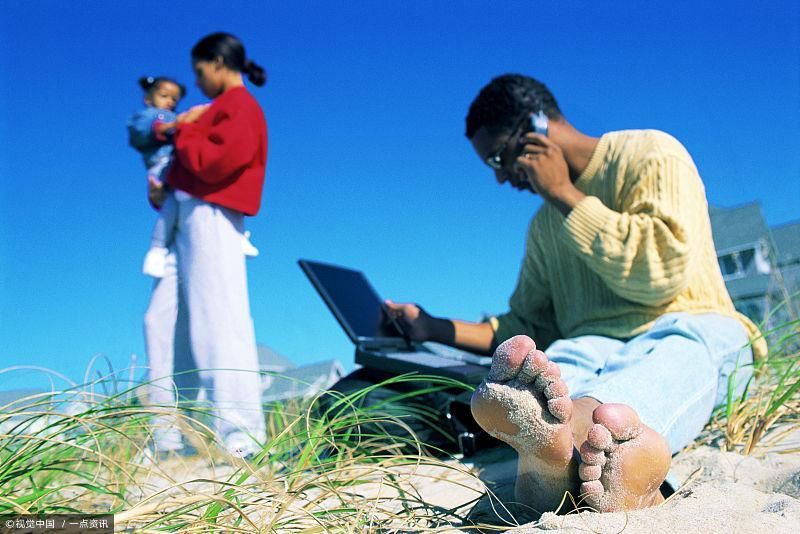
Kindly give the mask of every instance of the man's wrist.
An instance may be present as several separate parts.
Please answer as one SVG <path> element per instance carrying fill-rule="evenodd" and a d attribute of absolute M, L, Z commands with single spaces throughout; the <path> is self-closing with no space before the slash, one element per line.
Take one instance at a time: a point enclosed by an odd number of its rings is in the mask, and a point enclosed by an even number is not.
<path fill-rule="evenodd" d="M 559 192 L 553 195 L 549 196 L 546 200 L 553 204 L 565 217 L 569 215 L 573 208 L 579 204 L 586 196 L 585 194 L 570 184 L 570 186 Z"/>
<path fill-rule="evenodd" d="M 455 327 L 452 321 L 446 319 L 431 317 L 431 326 L 429 331 L 430 335 L 430 340 L 449 345 L 453 345 L 455 342 Z"/>

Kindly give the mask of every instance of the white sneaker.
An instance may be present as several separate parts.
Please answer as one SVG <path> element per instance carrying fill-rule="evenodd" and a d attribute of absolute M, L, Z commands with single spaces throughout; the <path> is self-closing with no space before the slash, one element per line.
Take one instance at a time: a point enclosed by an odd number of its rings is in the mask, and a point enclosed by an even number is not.
<path fill-rule="evenodd" d="M 242 248 L 245 256 L 250 257 L 256 257 L 259 255 L 259 251 L 252 243 L 249 238 L 251 234 L 249 231 L 245 231 L 242 236 Z"/>
<path fill-rule="evenodd" d="M 148 445 L 143 448 L 131 461 L 132 464 L 143 467 L 150 467 L 155 465 L 168 459 L 181 457 L 185 456 L 186 449 L 181 444 L 181 448 L 162 449 L 155 447 L 152 445 Z"/>
<path fill-rule="evenodd" d="M 236 431 L 226 436 L 223 441 L 228 453 L 237 458 L 250 459 L 260 452 L 262 451 L 262 447 L 248 435 L 240 431 Z"/>
<path fill-rule="evenodd" d="M 152 247 L 147 253 L 144 259 L 142 270 L 143 274 L 156 278 L 162 278 L 165 274 L 166 260 L 168 253 L 168 249 L 164 247 Z"/>
<path fill-rule="evenodd" d="M 152 448 L 159 453 L 178 453 L 184 449 L 184 446 L 182 434 L 177 425 L 177 421 L 172 417 L 157 416 L 152 419 L 152 429 L 153 437 Z"/>

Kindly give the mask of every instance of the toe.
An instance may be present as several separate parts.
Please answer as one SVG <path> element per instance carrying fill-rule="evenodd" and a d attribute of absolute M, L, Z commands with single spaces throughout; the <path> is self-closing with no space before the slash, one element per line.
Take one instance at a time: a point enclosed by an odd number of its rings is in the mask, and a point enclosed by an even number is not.
<path fill-rule="evenodd" d="M 593 421 L 607 429 L 613 439 L 620 441 L 624 441 L 632 439 L 640 435 L 643 429 L 641 422 L 637 414 L 631 407 L 621 404 L 602 404 L 595 409 L 593 413 Z"/>
<path fill-rule="evenodd" d="M 580 448 L 580 455 L 583 463 L 591 465 L 603 466 L 606 462 L 607 459 L 604 451 L 591 446 L 587 441 Z"/>
<path fill-rule="evenodd" d="M 547 408 L 551 415 L 563 423 L 567 421 L 571 418 L 573 411 L 573 403 L 569 396 L 568 387 L 562 380 L 557 379 L 553 382 L 548 384 L 544 389 L 544 394 L 547 401 Z"/>
<path fill-rule="evenodd" d="M 606 451 L 610 450 L 613 444 L 613 439 L 611 433 L 607 428 L 600 424 L 594 424 L 589 430 L 587 438 L 587 442 L 594 448 Z"/>
<path fill-rule="evenodd" d="M 601 482 L 598 480 L 583 481 L 580 488 L 581 496 L 585 498 L 588 498 L 591 502 L 594 497 L 595 499 L 600 496 L 604 493 L 604 489 Z"/>
<path fill-rule="evenodd" d="M 520 371 L 527 356 L 536 349 L 536 345 L 532 339 L 523 335 L 518 335 L 507 340 L 497 347 L 492 360 L 492 364 L 489 372 L 486 378 L 496 381 L 507 381 L 517 376 Z"/>
<path fill-rule="evenodd" d="M 563 380 L 558 380 L 550 384 L 545 388 L 544 392 L 545 396 L 549 399 L 560 397 L 564 397 L 568 395 L 568 388 Z"/>
<path fill-rule="evenodd" d="M 538 349 L 530 352 L 526 358 L 520 373 L 520 380 L 525 383 L 530 383 L 541 376 L 548 368 L 549 361 L 544 353 Z"/>
<path fill-rule="evenodd" d="M 547 358 L 540 350 L 532 350 L 525 358 L 518 376 L 519 380 L 523 383 L 531 383 L 545 370 L 547 363 Z"/>
<path fill-rule="evenodd" d="M 602 473 L 602 469 L 600 465 L 595 465 L 581 464 L 578 469 L 579 478 L 583 481 L 588 481 L 599 480 Z"/>
<path fill-rule="evenodd" d="M 534 385 L 538 391 L 542 392 L 551 384 L 559 380 L 561 376 L 560 370 L 557 364 L 547 361 L 547 362 L 542 372 L 536 378 Z"/>
<path fill-rule="evenodd" d="M 559 366 L 555 363 L 548 360 L 547 364 L 543 372 L 542 371 L 542 376 L 544 376 L 550 380 L 556 380 L 560 378 L 561 374 Z"/>
<path fill-rule="evenodd" d="M 568 397 L 564 396 L 551 399 L 547 401 L 547 408 L 551 415 L 562 423 L 569 421 L 573 412 L 573 401 Z"/>

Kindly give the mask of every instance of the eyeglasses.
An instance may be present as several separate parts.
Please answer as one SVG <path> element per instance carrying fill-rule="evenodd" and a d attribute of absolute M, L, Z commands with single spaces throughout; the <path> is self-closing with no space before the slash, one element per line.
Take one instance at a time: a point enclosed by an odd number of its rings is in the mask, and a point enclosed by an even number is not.
<path fill-rule="evenodd" d="M 529 118 L 530 114 L 526 112 L 522 116 L 511 131 L 511 133 L 501 147 L 492 155 L 487 157 L 484 161 L 484 163 L 494 170 L 502 170 L 506 166 L 502 156 L 507 149 L 512 140 L 518 139 L 517 133 L 528 118 Z"/>

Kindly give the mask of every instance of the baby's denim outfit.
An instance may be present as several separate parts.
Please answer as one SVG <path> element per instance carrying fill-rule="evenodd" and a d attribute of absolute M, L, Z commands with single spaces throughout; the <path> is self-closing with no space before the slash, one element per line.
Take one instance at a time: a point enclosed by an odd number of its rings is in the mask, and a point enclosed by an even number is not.
<path fill-rule="evenodd" d="M 142 154 L 149 175 L 163 185 L 171 162 L 174 148 L 170 138 L 165 137 L 161 140 L 153 131 L 153 123 L 158 122 L 175 122 L 177 115 L 171 111 L 150 106 L 135 113 L 129 118 L 127 123 L 130 145 Z M 177 219 L 177 207 L 174 195 L 171 191 L 160 209 L 160 213 L 152 232 L 151 241 L 151 248 L 168 248 L 174 238 L 174 230 Z"/>

